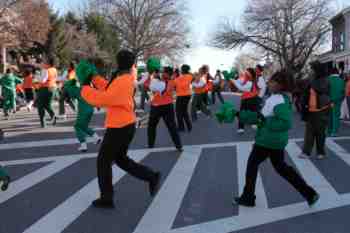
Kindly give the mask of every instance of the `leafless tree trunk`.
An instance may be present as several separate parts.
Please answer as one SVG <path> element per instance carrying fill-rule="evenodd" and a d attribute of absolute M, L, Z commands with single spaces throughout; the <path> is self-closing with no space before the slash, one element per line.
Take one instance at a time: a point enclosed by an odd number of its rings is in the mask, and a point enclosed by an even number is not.
<path fill-rule="evenodd" d="M 267 52 L 274 58 L 274 62 L 278 62 L 281 68 L 285 68 L 294 73 L 297 78 L 300 77 L 302 69 L 304 68 L 313 52 L 321 45 L 326 35 L 331 29 L 328 21 L 333 13 L 331 7 L 334 0 L 249 0 L 241 24 L 241 28 L 237 28 L 233 23 L 228 20 L 219 23 L 218 29 L 212 39 L 212 45 L 219 48 L 226 49 L 231 49 L 244 46 L 247 44 L 252 44 L 263 49 Z"/>
<path fill-rule="evenodd" d="M 121 42 L 121 46 L 129 49 L 136 54 L 138 58 L 145 60 L 151 56 L 156 56 L 174 58 L 182 53 L 188 45 L 187 40 L 188 30 L 184 4 L 182 0 L 105 0 L 91 0 L 92 5 L 97 9 L 99 13 L 105 16 L 119 34 Z"/>

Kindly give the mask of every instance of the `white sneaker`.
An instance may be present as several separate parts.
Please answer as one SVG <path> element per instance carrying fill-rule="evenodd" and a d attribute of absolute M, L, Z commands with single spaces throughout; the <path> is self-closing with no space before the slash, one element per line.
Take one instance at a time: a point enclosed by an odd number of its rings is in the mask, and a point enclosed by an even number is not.
<path fill-rule="evenodd" d="M 81 152 L 87 152 L 87 143 L 83 142 L 85 143 L 81 143 L 79 148 L 77 149 Z"/>
<path fill-rule="evenodd" d="M 306 153 L 301 153 L 298 157 L 302 159 L 308 159 L 311 157 L 305 154 Z"/>
<path fill-rule="evenodd" d="M 317 159 L 321 159 L 319 160 L 324 159 L 325 159 L 325 155 L 319 154 L 318 156 L 317 154 Z"/>
<path fill-rule="evenodd" d="M 64 115 L 60 115 L 59 114 L 58 119 L 66 120 L 67 119 L 67 115 L 65 114 Z"/>
<path fill-rule="evenodd" d="M 246 131 L 243 129 L 238 129 L 237 132 L 238 134 L 242 134 Z"/>
<path fill-rule="evenodd" d="M 251 125 L 251 127 L 253 130 L 257 130 L 258 126 L 257 128 L 257 125 Z"/>
<path fill-rule="evenodd" d="M 100 138 L 99 135 L 96 133 L 92 136 L 95 144 L 96 145 L 100 144 L 102 140 L 101 136 Z"/>

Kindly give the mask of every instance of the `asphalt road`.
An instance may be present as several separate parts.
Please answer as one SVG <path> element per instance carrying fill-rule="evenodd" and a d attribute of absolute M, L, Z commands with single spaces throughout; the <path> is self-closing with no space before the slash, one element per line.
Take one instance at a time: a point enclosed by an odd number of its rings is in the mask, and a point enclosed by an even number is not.
<path fill-rule="evenodd" d="M 146 135 L 147 119 L 143 119 L 128 153 L 132 158 L 161 171 L 163 175 L 161 188 L 154 200 L 149 196 L 146 184 L 127 175 L 116 167 L 114 168 L 115 198 L 116 210 L 100 210 L 91 208 L 90 204 L 98 195 L 95 159 L 98 146 L 89 143 L 89 153 L 82 154 L 77 151 L 78 146 L 73 132 L 74 114 L 70 113 L 67 120 L 58 122 L 57 126 L 41 130 L 36 114 L 22 111 L 9 121 L 0 120 L 0 127 L 6 130 L 6 138 L 0 145 L 0 162 L 12 176 L 13 181 L 8 191 L 0 193 L 0 233 L 146 233 L 333 233 L 348 233 L 350 229 L 349 215 L 350 211 L 350 186 L 348 180 L 350 173 L 350 127 L 343 123 L 339 137 L 327 139 L 328 157 L 324 160 L 301 160 L 297 156 L 300 152 L 303 139 L 304 125 L 295 114 L 294 126 L 290 133 L 290 142 L 286 150 L 286 160 L 300 172 L 307 181 L 319 191 L 321 199 L 315 207 L 309 208 L 301 196 L 274 172 L 270 163 L 266 161 L 261 167 L 257 184 L 257 208 L 245 208 L 232 205 L 232 199 L 243 189 L 246 164 L 252 145 L 255 131 L 248 127 L 244 135 L 236 135 L 236 125 L 220 125 L 213 119 L 207 119 L 202 114 L 194 125 L 193 132 L 181 134 L 181 138 L 185 146 L 182 154 L 177 153 L 163 124 L 159 124 L 156 149 L 146 149 Z M 104 112 L 95 115 L 92 124 L 102 136 Z M 227 100 L 238 103 L 238 96 L 225 96 Z"/>

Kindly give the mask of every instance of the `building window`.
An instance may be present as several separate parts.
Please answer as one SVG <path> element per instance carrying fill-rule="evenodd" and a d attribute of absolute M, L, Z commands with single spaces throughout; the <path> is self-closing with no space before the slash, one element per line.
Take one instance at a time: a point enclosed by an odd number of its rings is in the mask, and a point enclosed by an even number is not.
<path fill-rule="evenodd" d="M 345 49 L 345 33 L 343 32 L 341 33 L 340 34 L 340 51 L 344 51 Z"/>

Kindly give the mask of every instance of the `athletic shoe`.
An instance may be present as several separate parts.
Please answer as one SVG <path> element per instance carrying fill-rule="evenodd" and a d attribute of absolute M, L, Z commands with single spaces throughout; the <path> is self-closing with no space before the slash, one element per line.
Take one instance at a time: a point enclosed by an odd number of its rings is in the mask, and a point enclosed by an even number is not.
<path fill-rule="evenodd" d="M 92 206 L 96 208 L 110 209 L 114 209 L 115 207 L 114 202 L 111 200 L 107 200 L 100 198 L 98 199 L 97 199 L 92 202 Z"/>
<path fill-rule="evenodd" d="M 87 149 L 87 145 L 84 141 L 83 143 L 81 143 L 79 148 L 77 149 L 81 152 L 87 152 L 88 148 Z"/>
<path fill-rule="evenodd" d="M 245 130 L 243 129 L 238 129 L 237 132 L 239 134 L 244 134 Z"/>
<path fill-rule="evenodd" d="M 315 205 L 318 201 L 320 198 L 319 194 L 317 193 L 315 193 L 313 197 L 309 200 L 307 200 L 309 207 L 311 207 Z"/>
<path fill-rule="evenodd" d="M 102 140 L 101 136 L 100 138 L 99 135 L 96 133 L 94 133 L 93 137 L 92 135 L 95 145 L 96 145 L 100 144 Z"/>
<path fill-rule="evenodd" d="M 318 156 L 317 154 L 317 159 L 321 159 L 319 160 L 324 159 L 325 159 L 325 155 L 319 154 Z"/>
<path fill-rule="evenodd" d="M 11 180 L 9 176 L 4 176 L 6 177 L 2 177 L 0 180 L 1 182 L 2 180 L 2 184 L 1 189 L 2 191 L 6 191 L 8 188 Z"/>
<path fill-rule="evenodd" d="M 244 198 L 241 196 L 242 197 L 238 197 L 234 198 L 233 204 L 235 205 L 239 205 L 247 207 L 254 207 L 256 206 L 255 201 L 255 197 L 251 199 Z"/>
<path fill-rule="evenodd" d="M 251 125 L 251 127 L 253 130 L 257 130 L 257 125 Z"/>

